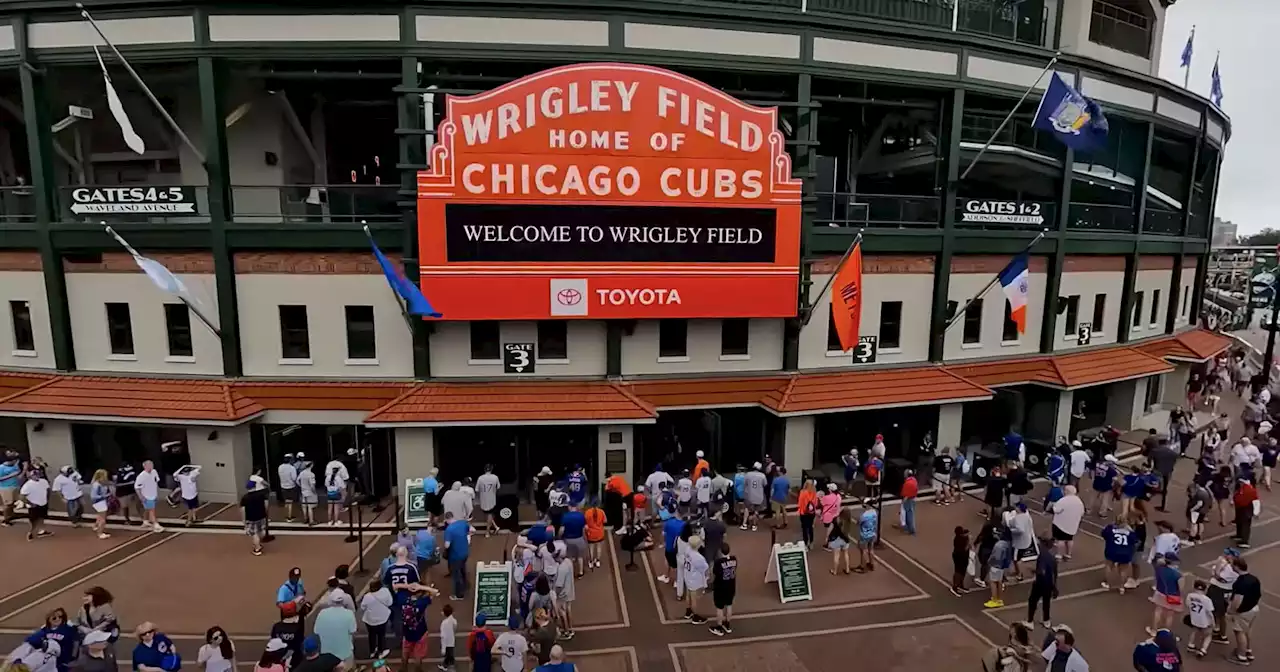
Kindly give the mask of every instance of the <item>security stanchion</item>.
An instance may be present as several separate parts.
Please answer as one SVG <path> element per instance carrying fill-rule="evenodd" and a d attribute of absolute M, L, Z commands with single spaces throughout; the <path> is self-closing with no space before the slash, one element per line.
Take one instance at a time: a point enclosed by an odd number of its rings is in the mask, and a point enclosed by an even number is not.
<path fill-rule="evenodd" d="M 359 508 L 357 503 L 347 509 L 348 517 L 348 533 L 344 540 L 347 543 L 355 543 L 359 539 L 356 532 L 355 513 Z"/>

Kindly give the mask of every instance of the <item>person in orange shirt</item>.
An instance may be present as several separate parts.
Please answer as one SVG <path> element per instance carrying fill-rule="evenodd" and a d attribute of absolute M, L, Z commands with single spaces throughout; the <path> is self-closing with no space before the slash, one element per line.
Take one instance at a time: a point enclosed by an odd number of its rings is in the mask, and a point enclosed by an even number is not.
<path fill-rule="evenodd" d="M 604 495 L 604 506 L 608 524 L 616 530 L 620 529 L 624 523 L 624 508 L 625 499 L 631 492 L 630 487 L 621 474 L 614 474 L 610 472 L 606 472 Z"/>
<path fill-rule="evenodd" d="M 696 458 L 696 463 L 692 471 L 691 480 L 695 482 L 695 483 L 702 474 L 709 469 L 709 465 L 708 461 L 704 459 L 704 452 L 700 450 L 695 453 Z"/>
<path fill-rule="evenodd" d="M 585 512 L 586 521 L 585 536 L 588 543 L 588 555 L 585 566 L 592 569 L 600 567 L 601 546 L 605 538 L 605 513 L 598 505 L 597 501 L 593 498 L 589 507 Z"/>
<path fill-rule="evenodd" d="M 815 539 L 814 526 L 815 517 L 821 507 L 817 496 L 814 479 L 805 479 L 803 486 L 798 495 L 797 509 L 801 525 L 803 543 L 811 549 Z"/>
<path fill-rule="evenodd" d="M 630 496 L 630 514 L 629 524 L 633 526 L 647 526 L 648 510 L 648 497 L 645 493 L 645 486 L 638 485 L 635 492 Z"/>

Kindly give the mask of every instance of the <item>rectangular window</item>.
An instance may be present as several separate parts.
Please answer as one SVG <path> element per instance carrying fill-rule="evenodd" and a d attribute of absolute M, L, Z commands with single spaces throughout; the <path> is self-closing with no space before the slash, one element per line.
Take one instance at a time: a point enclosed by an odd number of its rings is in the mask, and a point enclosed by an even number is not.
<path fill-rule="evenodd" d="M 536 358 L 543 360 L 567 360 L 567 320 L 545 320 L 537 322 L 537 347 Z"/>
<path fill-rule="evenodd" d="M 105 303 L 110 351 L 112 355 L 135 355 L 129 303 Z"/>
<path fill-rule="evenodd" d="M 14 350 L 20 352 L 35 352 L 34 332 L 29 301 L 10 301 L 9 303 L 12 325 Z"/>
<path fill-rule="evenodd" d="M 1131 326 L 1132 330 L 1137 330 L 1141 328 L 1141 324 L 1143 312 L 1144 298 L 1143 292 L 1135 292 L 1131 318 Z"/>
<path fill-rule="evenodd" d="M 902 312 L 903 303 L 899 301 L 882 301 L 880 305 L 880 322 L 877 347 L 891 349 L 900 347 Z"/>
<path fill-rule="evenodd" d="M 1065 323 L 1063 329 L 1063 336 L 1075 336 L 1079 318 L 1079 295 L 1071 295 L 1066 297 L 1065 310 Z"/>
<path fill-rule="evenodd" d="M 500 321 L 472 321 L 470 325 L 470 360 L 486 361 L 501 360 L 500 333 Z"/>
<path fill-rule="evenodd" d="M 281 358 L 288 360 L 310 360 L 309 333 L 307 307 L 302 305 L 280 305 L 278 309 L 281 335 Z"/>
<path fill-rule="evenodd" d="M 839 335 L 832 317 L 829 310 L 828 315 L 827 351 L 833 353 L 842 351 Z"/>
<path fill-rule="evenodd" d="M 377 360 L 376 331 L 373 306 L 350 305 L 345 307 L 347 354 L 347 360 Z"/>
<path fill-rule="evenodd" d="M 722 319 L 721 324 L 721 356 L 749 356 L 749 335 L 750 319 Z"/>
<path fill-rule="evenodd" d="M 963 319 L 964 323 L 963 330 L 963 344 L 976 344 L 981 342 L 982 319 L 983 299 L 976 299 L 969 304 L 965 310 Z"/>
<path fill-rule="evenodd" d="M 1160 289 L 1155 289 L 1152 293 L 1152 300 L 1150 308 L 1150 314 L 1149 321 L 1152 328 L 1156 327 L 1158 322 L 1159 307 L 1160 301 Z"/>
<path fill-rule="evenodd" d="M 1021 334 L 1019 333 L 1017 323 L 1013 320 L 1011 304 L 1006 300 L 1003 303 L 1004 307 L 1002 331 L 1002 343 L 1014 343 L 1020 340 Z"/>
<path fill-rule="evenodd" d="M 168 349 L 169 357 L 194 357 L 190 309 L 186 304 L 179 303 L 177 304 L 164 304 L 165 321 Z"/>
<path fill-rule="evenodd" d="M 665 319 L 659 321 L 659 357 L 671 357 L 675 358 L 687 357 L 687 320 L 681 319 Z"/>
<path fill-rule="evenodd" d="M 1095 295 L 1093 306 L 1093 313 L 1091 326 L 1094 334 L 1102 333 L 1104 328 L 1104 322 L 1107 296 L 1104 292 Z"/>
<path fill-rule="evenodd" d="M 1180 306 L 1180 315 L 1182 318 L 1186 318 L 1188 314 L 1190 305 L 1190 295 L 1191 286 L 1184 286 Z"/>

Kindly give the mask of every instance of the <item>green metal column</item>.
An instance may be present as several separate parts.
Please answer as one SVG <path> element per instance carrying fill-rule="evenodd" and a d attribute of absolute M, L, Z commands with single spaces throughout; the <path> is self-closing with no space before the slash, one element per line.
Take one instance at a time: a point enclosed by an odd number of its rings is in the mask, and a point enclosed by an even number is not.
<path fill-rule="evenodd" d="M 1051 223 L 1057 235 L 1053 256 L 1048 261 L 1045 296 L 1042 319 L 1040 349 L 1042 353 L 1052 353 L 1057 339 L 1057 320 L 1062 277 L 1065 269 L 1065 260 L 1070 217 L 1069 206 L 1073 175 L 1072 167 L 1074 158 L 1074 151 L 1068 146 L 1063 159 L 1063 174 L 1061 179 L 1056 221 Z M 1073 330 L 1076 325 L 1069 325 Z"/>
<path fill-rule="evenodd" d="M 52 222 L 61 217 L 56 193 L 58 188 L 53 162 L 54 158 L 50 117 L 46 93 L 47 75 L 35 62 L 34 56 L 28 50 L 26 17 L 15 17 L 12 23 L 16 50 L 21 63 L 18 67 L 31 177 L 38 229 L 39 250 L 47 298 L 55 366 L 59 371 L 72 371 L 76 368 L 72 330 L 62 258 L 53 241 Z"/>
<path fill-rule="evenodd" d="M 793 174 L 802 179 L 801 228 L 800 251 L 800 277 L 798 303 L 801 315 L 809 306 L 809 293 L 812 282 L 809 256 L 810 250 L 810 237 L 817 211 L 816 183 L 816 164 L 817 110 L 811 99 L 812 79 L 809 74 L 802 74 L 798 76 L 797 91 L 797 124 L 795 132 L 796 156 Z M 799 369 L 799 344 L 802 321 L 797 317 L 784 321 L 783 370 L 792 371 Z"/>
<path fill-rule="evenodd" d="M 398 98 L 398 128 L 399 144 L 398 167 L 400 171 L 400 188 L 398 192 L 402 229 L 402 267 L 406 278 L 416 284 L 421 283 L 418 252 L 417 181 L 417 170 L 426 168 L 425 134 L 421 132 L 431 120 L 423 120 L 421 96 L 417 94 L 403 93 Z M 430 326 L 421 318 L 410 316 L 410 326 L 413 346 L 414 377 L 423 380 L 430 378 Z M 406 88 L 418 87 L 418 62 L 415 56 L 401 57 L 401 85 Z M 415 32 L 413 14 L 406 10 L 401 17 L 402 40 L 412 41 Z"/>
<path fill-rule="evenodd" d="M 958 182 L 961 161 L 960 148 L 961 129 L 964 104 L 964 89 L 953 89 L 950 105 L 950 117 L 946 135 L 946 154 L 945 158 L 946 174 L 945 187 L 941 189 L 939 220 L 942 236 L 940 249 L 935 258 L 929 346 L 929 361 L 942 362 L 944 358 L 945 328 L 948 318 L 947 311 L 950 269 L 955 245 L 954 229 Z"/>
<path fill-rule="evenodd" d="M 218 308 L 218 322 L 222 337 L 221 341 L 224 375 L 232 378 L 243 375 L 236 282 L 233 255 L 227 236 L 227 225 L 231 218 L 232 201 L 227 154 L 226 130 L 223 112 L 223 93 L 227 84 L 226 63 L 209 56 L 197 57 L 198 80 L 201 100 L 201 122 L 204 139 L 205 163 L 210 224 L 209 229 L 211 253 L 213 261 Z"/>
<path fill-rule="evenodd" d="M 1149 184 L 1151 159 L 1154 142 L 1155 123 L 1148 123 L 1144 153 L 1143 168 L 1134 192 L 1135 202 L 1135 221 L 1133 247 L 1132 251 L 1126 255 L 1126 267 L 1123 281 L 1117 337 L 1117 343 L 1126 343 L 1131 339 L 1134 302 L 1133 301 L 1137 275 L 1141 261 L 1141 243 L 1143 236 L 1143 224 L 1147 208 L 1146 201 L 1146 192 Z"/>
<path fill-rule="evenodd" d="M 1214 168 L 1213 193 L 1205 195 L 1208 200 L 1207 217 L 1205 238 L 1203 242 L 1203 250 L 1198 257 L 1195 281 L 1192 286 L 1192 294 L 1190 320 L 1194 324 L 1200 324 L 1201 309 L 1207 282 L 1207 271 L 1211 250 L 1210 246 L 1213 234 L 1213 217 L 1220 181 L 1220 174 L 1222 162 L 1222 152 L 1218 151 L 1218 160 Z"/>
<path fill-rule="evenodd" d="M 1164 333 L 1173 333 L 1178 315 L 1181 308 L 1182 296 L 1181 290 L 1184 261 L 1184 256 L 1180 251 L 1174 257 L 1171 275 L 1170 299 L 1167 303 L 1167 307 Z"/>

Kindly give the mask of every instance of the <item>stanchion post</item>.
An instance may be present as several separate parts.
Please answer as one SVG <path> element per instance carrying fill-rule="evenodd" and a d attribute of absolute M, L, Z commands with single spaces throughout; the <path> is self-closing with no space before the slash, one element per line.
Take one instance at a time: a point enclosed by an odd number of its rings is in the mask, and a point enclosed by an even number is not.
<path fill-rule="evenodd" d="M 356 528 L 357 532 L 358 552 L 358 568 L 355 573 L 359 575 L 365 575 L 368 571 L 365 566 L 365 562 L 364 555 L 365 545 L 363 541 L 363 532 L 364 528 L 362 516 L 362 508 L 356 507 L 357 524 Z"/>
<path fill-rule="evenodd" d="M 344 542 L 349 543 L 353 543 L 359 541 L 355 531 L 354 517 L 355 513 L 353 509 L 359 508 L 355 505 L 348 508 L 347 512 L 348 514 L 348 535 L 345 537 Z"/>
<path fill-rule="evenodd" d="M 878 550 L 884 548 L 882 537 L 883 505 L 884 496 L 882 487 L 877 487 L 878 491 L 876 500 L 877 522 L 876 538 L 873 545 Z"/>

